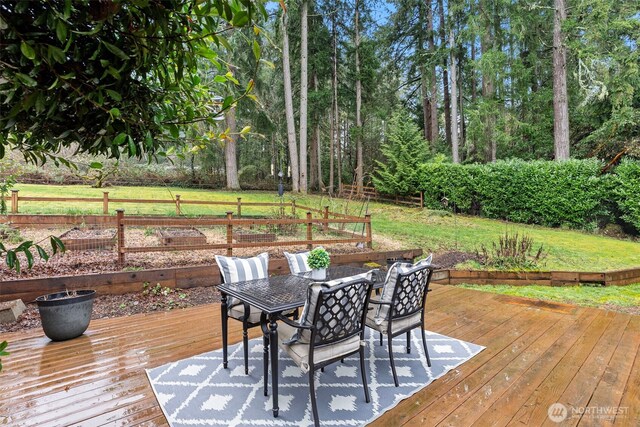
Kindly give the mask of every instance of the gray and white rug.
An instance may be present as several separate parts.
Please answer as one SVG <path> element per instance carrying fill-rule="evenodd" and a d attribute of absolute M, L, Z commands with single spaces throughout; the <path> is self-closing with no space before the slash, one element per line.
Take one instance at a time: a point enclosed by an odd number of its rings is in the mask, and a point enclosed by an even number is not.
<path fill-rule="evenodd" d="M 263 396 L 262 338 L 250 340 L 249 375 L 245 375 L 241 343 L 229 347 L 229 369 L 222 369 L 222 349 L 146 370 L 151 384 L 164 413 L 171 426 L 313 426 L 307 374 L 303 374 L 287 355 L 280 351 L 279 378 L 279 418 L 272 417 L 271 383 L 268 397 Z M 432 366 L 427 367 L 419 330 L 412 331 L 412 349 L 410 355 L 405 352 L 406 337 L 402 335 L 394 339 L 394 356 L 400 387 L 394 387 L 385 338 L 383 347 L 379 345 L 378 334 L 366 331 L 365 367 L 372 400 L 369 404 L 365 402 L 357 355 L 347 358 L 344 363 L 335 363 L 316 373 L 316 393 L 321 426 L 358 426 L 367 424 L 446 373 L 470 359 L 484 349 L 484 347 L 427 331 L 427 340 Z"/>

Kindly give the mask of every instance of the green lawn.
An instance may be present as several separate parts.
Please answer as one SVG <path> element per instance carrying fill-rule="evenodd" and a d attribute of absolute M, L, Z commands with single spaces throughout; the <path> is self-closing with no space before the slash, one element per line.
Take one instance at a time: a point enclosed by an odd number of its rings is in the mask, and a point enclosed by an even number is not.
<path fill-rule="evenodd" d="M 536 247 L 542 243 L 548 254 L 545 265 L 540 268 L 547 270 L 603 271 L 636 267 L 640 266 L 640 242 L 616 239 L 578 231 L 547 228 L 451 214 L 446 212 L 416 209 L 372 202 L 368 207 L 372 215 L 372 223 L 374 235 L 374 246 L 384 247 L 382 243 L 375 242 L 394 241 L 404 248 L 419 247 L 428 252 L 440 253 L 453 250 L 473 252 L 483 244 L 489 247 L 503 232 L 526 234 L 532 237 Z M 280 200 L 275 191 L 271 192 L 233 192 L 167 187 L 111 187 L 103 189 L 96 189 L 85 186 L 57 186 L 19 184 L 14 187 L 20 191 L 20 196 L 102 197 L 102 191 L 109 191 L 110 198 L 132 198 L 170 200 L 178 193 L 183 200 L 206 200 L 235 202 L 240 196 L 244 202 L 276 202 Z M 102 203 L 21 202 L 20 213 L 102 213 Z M 110 211 L 123 207 L 127 213 L 163 214 L 175 215 L 175 206 L 170 204 L 120 204 L 110 203 Z M 345 201 L 322 196 L 295 197 L 298 204 L 318 208 L 329 204 L 331 211 L 345 212 Z M 182 204 L 182 212 L 188 215 L 220 215 L 229 210 L 235 210 L 234 206 L 205 206 Z M 269 207 L 243 207 L 243 215 L 274 214 L 277 209 Z M 346 208 L 348 213 L 359 215 L 363 210 L 363 202 L 350 201 Z M 290 196 L 285 194 L 285 202 L 291 202 Z M 465 265 L 470 268 L 479 268 L 475 265 Z"/>
<path fill-rule="evenodd" d="M 609 308 L 633 314 L 640 314 L 640 283 L 626 286 L 611 286 L 607 287 L 591 286 L 554 287 L 544 286 L 472 285 L 459 285 L 464 288 L 515 296 L 587 306 Z"/>

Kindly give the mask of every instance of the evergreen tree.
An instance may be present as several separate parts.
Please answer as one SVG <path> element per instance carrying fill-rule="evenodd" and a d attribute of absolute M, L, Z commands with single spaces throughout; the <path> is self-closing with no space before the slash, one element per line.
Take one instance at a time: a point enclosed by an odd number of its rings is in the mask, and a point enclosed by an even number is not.
<path fill-rule="evenodd" d="M 384 193 L 398 195 L 411 195 L 416 193 L 419 183 L 419 176 L 420 165 L 427 160 L 427 149 L 428 145 L 420 129 L 406 111 L 400 111 L 393 116 L 388 125 L 388 131 L 387 142 L 381 145 L 381 150 L 386 161 L 376 161 L 377 167 L 375 174 L 372 178 L 377 189 Z"/>

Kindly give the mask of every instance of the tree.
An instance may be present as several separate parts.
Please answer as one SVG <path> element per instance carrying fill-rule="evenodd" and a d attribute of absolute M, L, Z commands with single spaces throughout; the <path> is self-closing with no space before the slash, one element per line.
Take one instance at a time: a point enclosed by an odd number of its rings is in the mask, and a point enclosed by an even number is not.
<path fill-rule="evenodd" d="M 566 49 L 562 27 L 567 16 L 565 0 L 554 0 L 555 9 L 554 13 L 553 46 L 553 93 L 554 129 L 554 151 L 556 160 L 566 160 L 570 157 L 568 98 L 567 94 Z"/>
<path fill-rule="evenodd" d="M 300 81 L 300 117 L 299 126 L 300 132 L 299 136 L 300 140 L 300 161 L 299 165 L 300 171 L 300 191 L 306 194 L 308 186 L 307 171 L 308 173 L 307 162 L 307 108 L 308 100 L 307 96 L 308 90 L 308 25 L 307 21 L 308 9 L 308 0 L 302 0 L 301 5 L 301 55 L 300 64 L 301 68 Z"/>
<path fill-rule="evenodd" d="M 449 63 L 450 67 L 451 107 L 451 117 L 450 121 L 451 125 L 451 139 L 452 159 L 454 163 L 459 163 L 458 131 L 457 86 L 457 72 L 455 48 L 456 48 L 454 36 L 453 14 L 451 11 L 451 5 L 449 5 L 449 16 L 450 20 L 449 35 L 449 39 L 450 59 Z"/>
<path fill-rule="evenodd" d="M 240 189 L 240 185 L 238 176 L 237 153 L 237 139 L 236 108 L 233 106 L 225 112 L 225 121 L 229 134 L 226 136 L 224 145 L 225 149 L 225 160 L 226 180 L 227 188 L 236 190 Z"/>
<path fill-rule="evenodd" d="M 377 161 L 375 173 L 372 179 L 376 189 L 384 193 L 396 195 L 412 195 L 416 193 L 420 183 L 420 165 L 427 160 L 427 150 L 428 144 L 421 133 L 419 128 L 405 110 L 394 114 L 389 122 L 386 142 L 380 146 L 385 161 Z"/>
<path fill-rule="evenodd" d="M 292 189 L 295 193 L 300 191 L 299 180 L 299 168 L 298 155 L 294 117 L 291 78 L 291 70 L 290 61 L 288 27 L 287 23 L 288 19 L 288 14 L 286 10 L 282 14 L 282 39 L 283 46 L 282 50 L 283 72 L 284 87 L 285 111 L 287 130 L 287 137 L 289 150 L 292 184 Z"/>
<path fill-rule="evenodd" d="M 363 162 L 362 121 L 361 113 L 362 103 L 362 83 L 360 73 L 360 51 L 359 6 L 359 0 L 355 0 L 354 21 L 354 38 L 355 60 L 355 70 L 356 78 L 355 85 L 356 95 L 355 104 L 356 108 L 355 112 L 356 130 L 356 164 L 355 173 L 356 183 L 360 193 L 364 184 L 363 168 L 364 168 Z"/>
<path fill-rule="evenodd" d="M 7 148 L 19 150 L 29 161 L 42 163 L 48 159 L 69 163 L 57 154 L 62 147 L 76 147 L 79 152 L 118 158 L 122 154 L 132 157 L 161 153 L 167 143 L 183 145 L 184 128 L 196 122 L 213 120 L 210 88 L 202 84 L 197 70 L 198 58 L 205 58 L 221 69 L 216 47 L 227 44 L 223 34 L 230 28 L 251 25 L 260 11 L 266 17 L 262 2 L 168 0 L 159 7 L 155 2 L 77 1 L 52 0 L 45 2 L 14 1 L 0 3 L 0 35 L 3 45 L 0 91 L 4 114 L 0 118 L 0 157 L 4 156 Z M 224 111 L 239 97 L 249 93 L 250 85 L 239 95 L 225 97 L 222 106 Z M 221 73 L 216 83 L 225 83 L 228 79 Z"/>

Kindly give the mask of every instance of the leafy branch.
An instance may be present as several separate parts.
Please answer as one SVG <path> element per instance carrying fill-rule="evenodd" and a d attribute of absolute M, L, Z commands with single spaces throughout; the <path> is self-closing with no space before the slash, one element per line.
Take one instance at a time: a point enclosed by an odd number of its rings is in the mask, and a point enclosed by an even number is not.
<path fill-rule="evenodd" d="M 18 254 L 21 253 L 26 257 L 28 266 L 29 269 L 33 267 L 34 261 L 34 255 L 32 252 L 34 249 L 40 258 L 47 262 L 50 256 L 44 248 L 39 244 L 40 242 L 35 243 L 32 241 L 25 241 L 15 248 L 11 249 L 7 249 L 1 241 L 0 244 L 0 257 L 4 257 L 6 259 L 6 263 L 10 270 L 15 270 L 19 275 L 21 271 L 21 263 Z M 49 237 L 52 250 L 52 256 L 59 252 L 62 253 L 65 251 L 65 247 L 62 241 L 57 237 L 51 235 Z"/>

